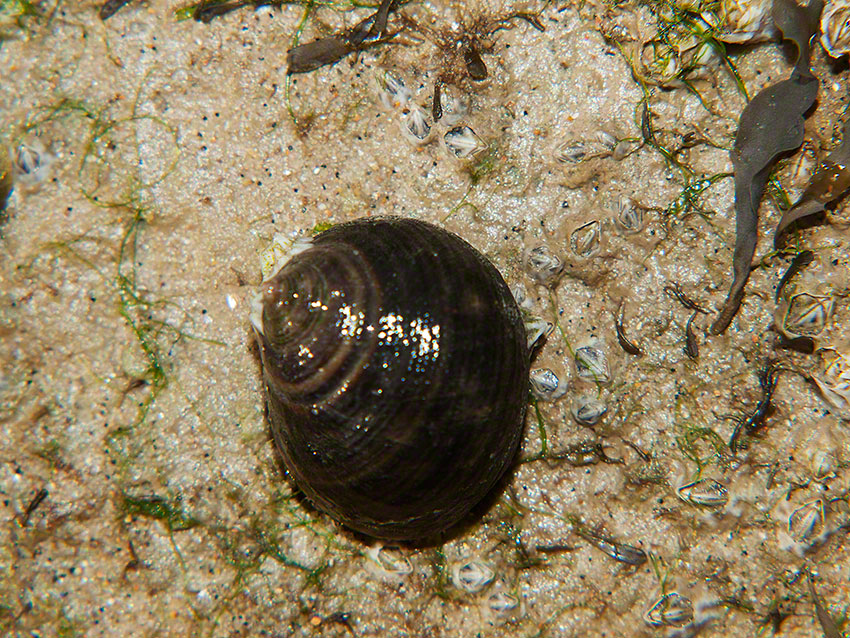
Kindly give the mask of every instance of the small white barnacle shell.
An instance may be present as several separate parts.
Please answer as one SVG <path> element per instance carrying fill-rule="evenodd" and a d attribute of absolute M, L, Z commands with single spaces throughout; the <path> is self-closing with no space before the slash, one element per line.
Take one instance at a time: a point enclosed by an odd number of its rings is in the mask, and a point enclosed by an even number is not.
<path fill-rule="evenodd" d="M 691 622 L 694 616 L 694 610 L 692 601 L 676 592 L 670 592 L 660 597 L 644 614 L 644 619 L 647 624 L 658 627 L 664 626 L 673 627 L 681 627 Z"/>
<path fill-rule="evenodd" d="M 452 128 L 444 134 L 443 139 L 446 147 L 452 155 L 460 159 L 465 159 L 473 156 L 485 150 L 487 147 L 483 140 L 478 136 L 472 128 L 465 126 L 457 126 Z"/>
<path fill-rule="evenodd" d="M 794 295 L 791 299 L 782 322 L 783 332 L 793 336 L 817 336 L 824 330 L 833 310 L 834 302 L 830 296 L 808 294 L 804 292 Z"/>
<path fill-rule="evenodd" d="M 492 581 L 495 575 L 494 571 L 486 564 L 478 560 L 474 560 L 459 561 L 453 564 L 451 571 L 451 579 L 454 586 L 459 589 L 471 593 L 476 593 L 480 591 Z"/>
<path fill-rule="evenodd" d="M 530 312 L 533 308 L 533 302 L 528 296 L 526 288 L 520 283 L 516 283 L 511 286 L 511 292 L 521 311 Z"/>
<path fill-rule="evenodd" d="M 788 533 L 795 542 L 803 544 L 808 544 L 823 534 L 825 526 L 826 518 L 823 499 L 818 498 L 798 508 L 792 512 L 788 519 Z"/>
<path fill-rule="evenodd" d="M 598 340 L 593 340 L 579 347 L 575 351 L 575 363 L 577 375 L 583 380 L 600 384 L 608 383 L 611 379 L 610 367 L 602 343 Z"/>
<path fill-rule="evenodd" d="M 412 98 L 412 94 L 401 79 L 388 71 L 385 71 L 376 75 L 376 81 L 378 88 L 380 101 L 385 108 L 389 110 L 403 110 L 407 107 Z"/>
<path fill-rule="evenodd" d="M 659 40 L 650 40 L 643 45 L 640 58 L 641 66 L 646 75 L 662 85 L 666 85 L 679 75 L 681 68 L 680 59 L 677 48 L 667 42 Z"/>
<path fill-rule="evenodd" d="M 676 490 L 677 496 L 683 501 L 695 505 L 707 507 L 720 507 L 725 505 L 729 501 L 728 490 L 722 483 L 710 478 L 706 478 L 683 485 Z"/>
<path fill-rule="evenodd" d="M 820 40 L 823 47 L 834 59 L 850 52 L 850 4 L 845 0 L 832 0 L 827 2 L 821 14 L 820 25 Z"/>
<path fill-rule="evenodd" d="M 39 139 L 33 139 L 26 142 L 22 142 L 15 148 L 12 159 L 12 167 L 17 183 L 31 188 L 44 181 L 50 173 L 50 168 L 56 158 L 48 152 Z"/>
<path fill-rule="evenodd" d="M 588 159 L 589 152 L 585 143 L 577 141 L 569 140 L 556 147 L 554 154 L 556 161 L 566 164 L 577 164 Z"/>
<path fill-rule="evenodd" d="M 564 164 L 578 164 L 592 159 L 610 156 L 617 144 L 617 140 L 611 135 L 604 131 L 599 131 L 589 140 L 567 139 L 556 146 L 554 153 L 555 160 Z"/>
<path fill-rule="evenodd" d="M 722 0 L 718 14 L 704 12 L 701 17 L 715 29 L 717 39 L 724 42 L 733 43 L 747 43 L 763 41 L 771 39 L 776 32 L 772 17 L 772 0 Z"/>
<path fill-rule="evenodd" d="M 601 229 L 601 224 L 596 219 L 580 226 L 573 231 L 570 236 L 570 247 L 573 253 L 579 257 L 584 258 L 589 258 L 594 256 L 600 252 L 602 236 Z"/>
<path fill-rule="evenodd" d="M 616 228 L 624 234 L 634 234 L 640 232 L 644 226 L 644 210 L 636 204 L 629 196 L 621 195 L 614 204 L 614 220 Z"/>
<path fill-rule="evenodd" d="M 459 97 L 448 87 L 444 85 L 441 90 L 440 106 L 442 115 L 439 119 L 440 123 L 447 127 L 453 127 L 465 117 L 469 111 L 469 106 L 467 102 Z"/>
<path fill-rule="evenodd" d="M 530 275 L 540 283 L 546 286 L 550 286 L 558 282 L 564 270 L 564 263 L 558 256 L 551 252 L 547 246 L 543 245 L 538 245 L 528 251 L 525 260 L 526 268 Z"/>
<path fill-rule="evenodd" d="M 428 138 L 431 132 L 431 126 L 428 122 L 425 110 L 413 103 L 411 106 L 404 110 L 401 116 L 401 126 L 404 136 L 411 142 L 417 145 L 422 143 Z"/>
<path fill-rule="evenodd" d="M 530 371 L 530 381 L 532 393 L 539 399 L 547 401 L 553 401 L 561 396 L 566 392 L 566 388 L 565 384 L 561 384 L 555 372 L 548 368 L 541 368 Z"/>
<path fill-rule="evenodd" d="M 507 614 L 518 606 L 519 600 L 513 595 L 501 590 L 497 590 L 486 596 L 483 602 L 486 609 L 497 616 L 502 616 Z"/>
<path fill-rule="evenodd" d="M 837 410 L 839 416 L 843 419 L 850 420 L 850 355 L 834 350 L 825 363 L 822 374 L 813 375 L 812 378 L 825 401 L 831 406 Z"/>
<path fill-rule="evenodd" d="M 272 279 L 292 258 L 310 248 L 312 244 L 312 238 L 304 236 L 289 238 L 279 233 L 274 235 L 272 242 L 261 252 L 259 257 L 263 283 Z M 263 293 L 259 292 L 252 297 L 250 304 L 250 320 L 255 329 L 259 334 L 263 334 Z"/>
<path fill-rule="evenodd" d="M 404 578 L 413 572 L 413 568 L 410 562 L 402 553 L 398 547 L 390 546 L 386 546 L 381 543 L 377 543 L 366 550 L 366 555 L 369 560 L 369 564 L 370 570 L 382 580 L 389 582 L 399 582 L 404 580 Z"/>
<path fill-rule="evenodd" d="M 551 334 L 554 329 L 554 325 L 550 322 L 548 322 L 541 318 L 532 318 L 524 323 L 525 326 L 529 351 L 533 351 L 540 342 Z"/>
<path fill-rule="evenodd" d="M 587 427 L 591 427 L 597 424 L 607 411 L 607 405 L 601 400 L 590 394 L 581 394 L 571 403 L 571 412 L 576 422 Z"/>

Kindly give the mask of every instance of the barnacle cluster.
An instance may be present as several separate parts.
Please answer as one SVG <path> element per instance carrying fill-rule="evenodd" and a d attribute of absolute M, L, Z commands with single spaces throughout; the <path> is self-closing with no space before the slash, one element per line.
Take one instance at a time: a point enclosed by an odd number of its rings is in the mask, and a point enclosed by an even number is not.
<path fill-rule="evenodd" d="M 377 76 L 376 81 L 380 103 L 385 107 L 396 121 L 402 136 L 415 146 L 422 146 L 437 139 L 449 156 L 463 160 L 472 158 L 486 150 L 487 146 L 484 140 L 468 125 L 462 122 L 468 113 L 468 106 L 459 96 L 455 97 L 455 89 L 447 88 L 440 91 L 439 111 L 432 106 L 430 112 L 417 102 L 417 98 L 407 87 L 402 79 L 389 71 L 383 71 Z"/>

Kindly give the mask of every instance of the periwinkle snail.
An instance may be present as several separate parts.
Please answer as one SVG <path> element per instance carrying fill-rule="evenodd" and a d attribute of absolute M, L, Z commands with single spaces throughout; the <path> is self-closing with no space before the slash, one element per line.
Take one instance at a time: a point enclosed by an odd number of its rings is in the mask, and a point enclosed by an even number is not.
<path fill-rule="evenodd" d="M 274 440 L 295 483 L 317 507 L 350 528 L 377 538 L 416 540 L 432 537 L 458 523 L 497 483 L 514 460 L 523 427 L 529 375 L 529 354 L 522 317 L 511 292 L 494 266 L 464 240 L 433 225 L 410 219 L 380 216 L 341 224 L 321 233 L 263 283 L 261 316 L 254 317 L 260 345 L 270 424 Z"/>

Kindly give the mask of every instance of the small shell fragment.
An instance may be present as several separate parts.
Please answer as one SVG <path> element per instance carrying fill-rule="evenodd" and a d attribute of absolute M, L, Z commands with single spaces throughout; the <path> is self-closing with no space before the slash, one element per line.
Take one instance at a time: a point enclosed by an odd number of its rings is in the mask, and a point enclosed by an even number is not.
<path fill-rule="evenodd" d="M 597 424 L 607 411 L 606 404 L 592 395 L 584 394 L 579 396 L 572 402 L 571 411 L 574 418 L 580 425 L 591 427 Z"/>
<path fill-rule="evenodd" d="M 447 149 L 456 157 L 460 159 L 466 159 L 486 149 L 486 145 L 480 137 L 468 126 L 456 126 L 445 133 L 443 137 Z"/>
<path fill-rule="evenodd" d="M 599 252 L 601 245 L 601 226 L 599 222 L 595 220 L 583 225 L 573 231 L 570 236 L 570 246 L 573 253 L 582 258 L 588 258 L 594 256 Z"/>
<path fill-rule="evenodd" d="M 685 502 L 695 505 L 707 507 L 717 507 L 725 505 L 728 501 L 728 491 L 726 487 L 717 481 L 709 478 L 710 479 L 702 479 L 679 487 L 676 491 L 678 497 Z"/>
<path fill-rule="evenodd" d="M 532 393 L 539 399 L 549 401 L 553 401 L 563 395 L 566 391 L 566 386 L 560 382 L 557 376 L 551 369 L 545 368 L 532 370 L 530 374 L 530 380 Z"/>
<path fill-rule="evenodd" d="M 644 619 L 647 624 L 654 626 L 663 626 L 680 627 L 690 623 L 693 619 L 693 606 L 691 601 L 676 592 L 671 592 L 662 596 L 645 612 Z"/>
<path fill-rule="evenodd" d="M 822 499 L 817 499 L 795 510 L 790 516 L 788 520 L 788 530 L 789 534 L 794 541 L 798 543 L 806 543 L 818 537 L 823 533 L 825 524 L 825 518 L 824 503 Z"/>
<path fill-rule="evenodd" d="M 605 352 L 597 345 L 593 344 L 589 344 L 584 346 L 577 348 L 575 352 L 575 363 L 578 376 L 583 380 L 598 383 L 608 383 L 611 379 L 610 369 Z"/>
<path fill-rule="evenodd" d="M 833 0 L 826 3 L 820 18 L 820 41 L 826 51 L 834 58 L 838 58 L 850 51 L 850 4 L 845 0 Z"/>
<path fill-rule="evenodd" d="M 562 260 L 558 256 L 554 254 L 544 245 L 533 247 L 528 253 L 526 261 L 526 266 L 529 272 L 537 281 L 546 286 L 550 286 L 557 282 L 564 270 L 564 265 Z"/>
<path fill-rule="evenodd" d="M 482 562 L 475 560 L 464 562 L 458 562 L 453 566 L 451 575 L 453 586 L 470 593 L 475 593 L 481 590 L 493 580 L 495 574 L 491 568 Z"/>

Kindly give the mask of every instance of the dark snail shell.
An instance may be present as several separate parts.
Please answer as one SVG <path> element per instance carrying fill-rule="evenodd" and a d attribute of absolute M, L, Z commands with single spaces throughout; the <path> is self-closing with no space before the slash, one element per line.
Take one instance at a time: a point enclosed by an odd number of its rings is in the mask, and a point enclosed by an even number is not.
<path fill-rule="evenodd" d="M 514 458 L 522 431 L 528 387 L 529 359 L 524 326 L 516 303 L 498 271 L 473 247 L 447 231 L 416 220 L 389 217 L 363 219 L 339 225 L 314 237 L 311 247 L 295 256 L 263 286 L 261 350 L 271 429 L 278 448 L 295 482 L 318 508 L 353 529 L 372 536 L 393 539 L 423 539 L 443 531 L 463 518 L 501 478 Z"/>

